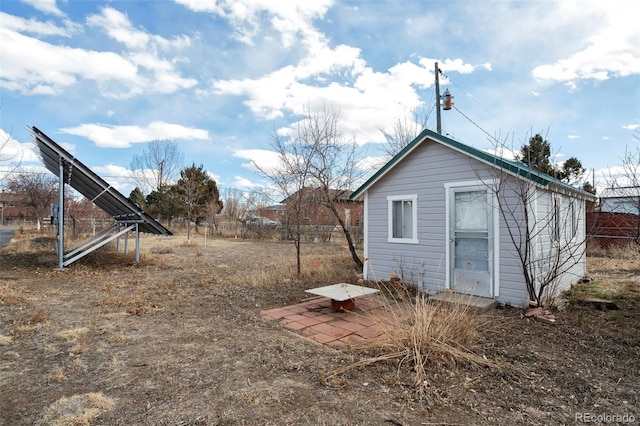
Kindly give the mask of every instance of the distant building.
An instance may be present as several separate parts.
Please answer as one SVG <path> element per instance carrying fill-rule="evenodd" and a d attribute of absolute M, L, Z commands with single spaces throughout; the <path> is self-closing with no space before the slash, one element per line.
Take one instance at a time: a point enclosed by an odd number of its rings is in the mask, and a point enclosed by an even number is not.
<path fill-rule="evenodd" d="M 640 244 L 640 187 L 619 187 L 617 188 L 608 188 L 602 191 L 599 204 L 593 211 L 587 213 L 587 230 L 590 241 L 604 248 L 627 245 L 631 243 Z"/>
<path fill-rule="evenodd" d="M 37 218 L 33 209 L 27 206 L 28 199 L 25 195 L 1 191 L 0 194 L 0 225 L 13 224 L 11 223 L 35 222 Z"/>
<path fill-rule="evenodd" d="M 603 191 L 600 197 L 600 204 L 599 211 L 601 212 L 614 213 L 627 213 L 636 215 L 640 214 L 640 187 L 620 187 L 616 188 L 608 188 Z"/>
<path fill-rule="evenodd" d="M 301 200 L 301 224 L 311 226 L 339 226 L 337 219 L 325 201 L 326 196 L 323 190 L 318 188 L 305 187 L 304 189 L 295 193 L 283 200 L 284 208 L 283 215 L 280 219 L 281 222 L 285 222 L 287 216 L 292 216 L 288 213 L 295 207 L 297 200 Z M 331 199 L 335 201 L 335 206 L 339 216 L 346 226 L 350 227 L 362 225 L 364 214 L 363 202 L 359 200 L 352 200 L 349 198 L 353 191 L 331 189 L 328 194 Z"/>

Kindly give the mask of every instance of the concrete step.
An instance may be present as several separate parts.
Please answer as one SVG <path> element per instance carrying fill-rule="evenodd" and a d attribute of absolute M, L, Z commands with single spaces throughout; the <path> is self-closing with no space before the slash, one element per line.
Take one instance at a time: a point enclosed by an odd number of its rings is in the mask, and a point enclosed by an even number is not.
<path fill-rule="evenodd" d="M 488 313 L 498 306 L 498 302 L 494 299 L 453 292 L 448 290 L 430 296 L 428 300 L 432 303 L 462 304 L 467 305 L 478 314 L 483 314 Z"/>

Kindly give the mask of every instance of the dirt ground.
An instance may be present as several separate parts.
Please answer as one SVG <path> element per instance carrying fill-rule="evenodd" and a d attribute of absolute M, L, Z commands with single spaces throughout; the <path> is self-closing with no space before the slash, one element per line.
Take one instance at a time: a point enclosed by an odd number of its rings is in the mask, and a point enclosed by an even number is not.
<path fill-rule="evenodd" d="M 49 249 L 30 253 L 15 253 L 9 245 L 0 256 L 0 425 L 66 424 L 145 425 L 453 425 L 574 424 L 593 419 L 613 424 L 640 418 L 640 296 L 627 299 L 614 311 L 572 303 L 556 313 L 557 323 L 550 326 L 524 317 L 521 309 L 503 308 L 482 319 L 476 352 L 495 362 L 497 368 L 465 365 L 432 368 L 422 396 L 417 392 L 408 366 L 392 360 L 350 370 L 328 382 L 318 379 L 331 370 L 354 363 L 368 354 L 348 349 L 340 350 L 305 339 L 260 316 L 260 311 L 296 303 L 310 296 L 303 291 L 316 283 L 297 282 L 289 277 L 260 283 L 259 274 L 294 256 L 294 246 L 285 243 L 219 239 L 187 246 L 177 238 L 142 237 L 143 261 L 138 265 L 120 253 L 90 256 L 62 271 L 56 270 L 55 254 Z M 621 267 L 613 258 L 589 259 L 592 274 L 625 281 L 635 296 L 640 295 L 640 259 Z M 342 253 L 346 279 L 356 279 L 347 254 L 331 244 L 304 244 L 305 259 L 318 259 Z"/>

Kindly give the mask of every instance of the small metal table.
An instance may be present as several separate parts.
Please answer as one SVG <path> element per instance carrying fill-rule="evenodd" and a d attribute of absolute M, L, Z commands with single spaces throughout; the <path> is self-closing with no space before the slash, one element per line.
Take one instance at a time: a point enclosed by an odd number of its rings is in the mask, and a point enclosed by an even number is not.
<path fill-rule="evenodd" d="M 340 283 L 336 284 L 307 290 L 305 292 L 331 299 L 331 305 L 333 310 L 337 312 L 353 310 L 355 305 L 354 300 L 355 298 L 379 292 L 379 290 L 367 287 L 360 286 L 347 283 Z"/>

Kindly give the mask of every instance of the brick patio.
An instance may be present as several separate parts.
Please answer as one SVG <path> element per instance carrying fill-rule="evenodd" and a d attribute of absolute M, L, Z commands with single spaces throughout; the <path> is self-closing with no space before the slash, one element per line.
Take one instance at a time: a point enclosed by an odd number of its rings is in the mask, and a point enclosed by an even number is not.
<path fill-rule="evenodd" d="M 342 346 L 356 344 L 366 339 L 376 338 L 385 332 L 383 330 L 407 315 L 398 306 L 392 309 L 382 296 L 377 294 L 357 298 L 354 311 L 334 312 L 332 308 L 330 299 L 323 297 L 314 298 L 294 305 L 261 311 L 261 316 L 267 320 L 277 320 L 285 328 L 321 343 L 336 346 Z"/>

